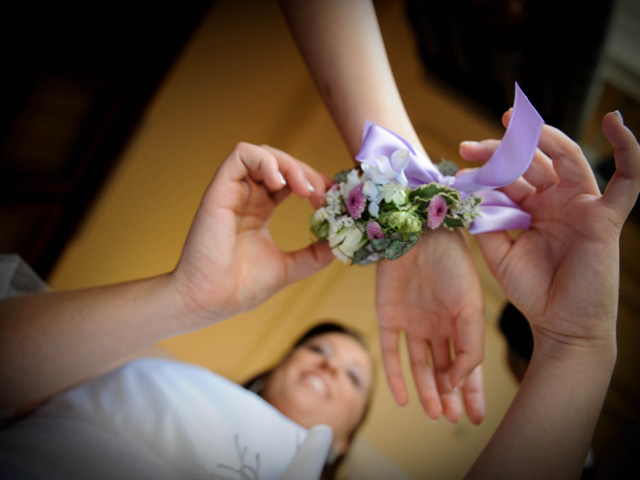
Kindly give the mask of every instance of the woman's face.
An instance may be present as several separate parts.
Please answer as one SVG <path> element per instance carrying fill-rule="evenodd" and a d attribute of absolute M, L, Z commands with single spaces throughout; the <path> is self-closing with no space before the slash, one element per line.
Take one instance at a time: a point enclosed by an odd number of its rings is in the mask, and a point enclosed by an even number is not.
<path fill-rule="evenodd" d="M 354 338 L 342 333 L 330 332 L 313 337 L 291 352 L 267 379 L 263 392 L 263 397 L 284 414 L 306 428 L 322 423 L 327 424 L 332 427 L 334 435 L 333 446 L 334 451 L 344 452 L 349 444 L 349 437 L 363 415 L 372 386 L 373 368 L 371 357 L 365 348 Z"/>

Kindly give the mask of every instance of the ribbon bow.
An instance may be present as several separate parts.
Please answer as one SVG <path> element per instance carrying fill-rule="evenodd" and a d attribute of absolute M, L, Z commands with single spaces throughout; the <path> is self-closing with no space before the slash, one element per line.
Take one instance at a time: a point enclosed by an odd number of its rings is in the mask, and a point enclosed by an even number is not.
<path fill-rule="evenodd" d="M 502 230 L 519 229 L 529 229 L 531 217 L 506 195 L 496 189 L 510 184 L 526 172 L 532 161 L 538 144 L 544 121 L 516 83 L 513 112 L 507 129 L 498 147 L 491 157 L 482 167 L 454 176 L 443 175 L 433 163 L 426 157 L 419 155 L 405 139 L 391 131 L 370 121 L 366 121 L 362 145 L 356 159 L 362 163 L 375 166 L 377 157 L 383 155 L 389 159 L 396 150 L 407 150 L 409 154 L 409 161 L 404 171 L 410 188 L 433 182 L 443 184 L 459 190 L 463 199 L 474 193 L 482 199 L 480 207 L 482 215 L 474 220 L 467 230 L 473 234 Z"/>

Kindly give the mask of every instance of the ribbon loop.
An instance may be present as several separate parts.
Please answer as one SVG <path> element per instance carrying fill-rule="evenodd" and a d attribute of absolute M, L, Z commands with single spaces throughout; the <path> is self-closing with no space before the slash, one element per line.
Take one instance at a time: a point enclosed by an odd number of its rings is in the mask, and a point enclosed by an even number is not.
<path fill-rule="evenodd" d="M 484 199 L 480 206 L 482 216 L 474 220 L 468 231 L 473 234 L 501 230 L 530 228 L 530 216 L 504 194 L 493 190 L 512 183 L 527 171 L 535 154 L 544 122 L 516 82 L 513 113 L 505 133 L 498 147 L 489 160 L 481 167 L 461 174 L 455 177 L 444 176 L 428 158 L 420 155 L 414 149 L 404 138 L 381 126 L 369 121 L 365 123 L 362 145 L 356 159 L 362 163 L 375 166 L 376 157 L 382 155 L 390 159 L 396 150 L 407 150 L 409 154 L 409 162 L 404 170 L 409 186 L 414 187 L 433 182 L 444 184 L 460 191 L 464 198 L 473 193 Z"/>

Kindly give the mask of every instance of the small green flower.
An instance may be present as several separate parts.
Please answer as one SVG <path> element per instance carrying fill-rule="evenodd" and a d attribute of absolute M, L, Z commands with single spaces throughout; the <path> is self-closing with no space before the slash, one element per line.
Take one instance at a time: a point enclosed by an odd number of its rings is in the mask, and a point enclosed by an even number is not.
<path fill-rule="evenodd" d="M 311 215 L 310 223 L 310 227 L 313 234 L 320 240 L 327 240 L 329 233 L 329 222 L 323 219 L 318 215 Z"/>
<path fill-rule="evenodd" d="M 394 211 L 389 213 L 383 218 L 381 219 L 384 225 L 392 228 L 403 234 L 409 234 L 420 233 L 422 230 L 422 222 L 418 216 L 409 211 Z"/>

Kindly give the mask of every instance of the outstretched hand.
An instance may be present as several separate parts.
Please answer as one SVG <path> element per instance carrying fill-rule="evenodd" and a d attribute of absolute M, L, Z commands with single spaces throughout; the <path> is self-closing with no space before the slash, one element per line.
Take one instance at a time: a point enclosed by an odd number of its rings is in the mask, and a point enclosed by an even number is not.
<path fill-rule="evenodd" d="M 190 231 L 179 262 L 172 275 L 174 283 L 188 307 L 199 319 L 195 325 L 185 325 L 189 329 L 201 327 L 253 308 L 264 301 L 280 289 L 317 271 L 330 263 L 333 257 L 328 245 L 321 243 L 314 244 L 295 252 L 283 253 L 274 242 L 268 230 L 268 222 L 276 207 L 292 192 L 302 198 L 324 194 L 329 180 L 305 164 L 272 147 L 239 143 L 220 167 L 205 194 Z"/>
<path fill-rule="evenodd" d="M 502 189 L 532 217 L 531 228 L 523 232 L 514 240 L 504 232 L 488 233 L 476 236 L 486 261 L 510 300 L 530 320 L 537 349 L 594 346 L 615 344 L 615 323 L 618 295 L 619 267 L 619 236 L 624 222 L 635 202 L 640 188 L 640 148 L 631 131 L 624 126 L 621 116 L 617 112 L 607 114 L 603 120 L 603 131 L 614 148 L 616 171 L 602 196 L 590 167 L 579 146 L 559 130 L 548 126 L 543 128 L 538 150 L 530 168 L 516 183 Z M 468 160 L 487 160 L 497 145 L 497 140 L 466 144 L 461 145 L 461 155 Z M 508 112 L 503 118 L 503 123 L 508 123 L 510 116 Z"/>
<path fill-rule="evenodd" d="M 383 360 L 388 384 L 397 403 L 403 406 L 408 400 L 399 357 L 400 332 L 405 332 L 413 377 L 424 410 L 430 418 L 437 419 L 443 414 L 449 421 L 456 422 L 462 413 L 460 397 L 456 387 L 460 385 L 467 414 L 472 422 L 478 424 L 482 419 L 485 411 L 481 366 L 484 334 L 483 301 L 479 279 L 469 249 L 461 232 L 438 230 L 424 235 L 419 242 L 409 253 L 394 261 L 385 260 L 378 263 L 376 296 Z M 451 347 L 455 353 L 452 360 Z"/>

